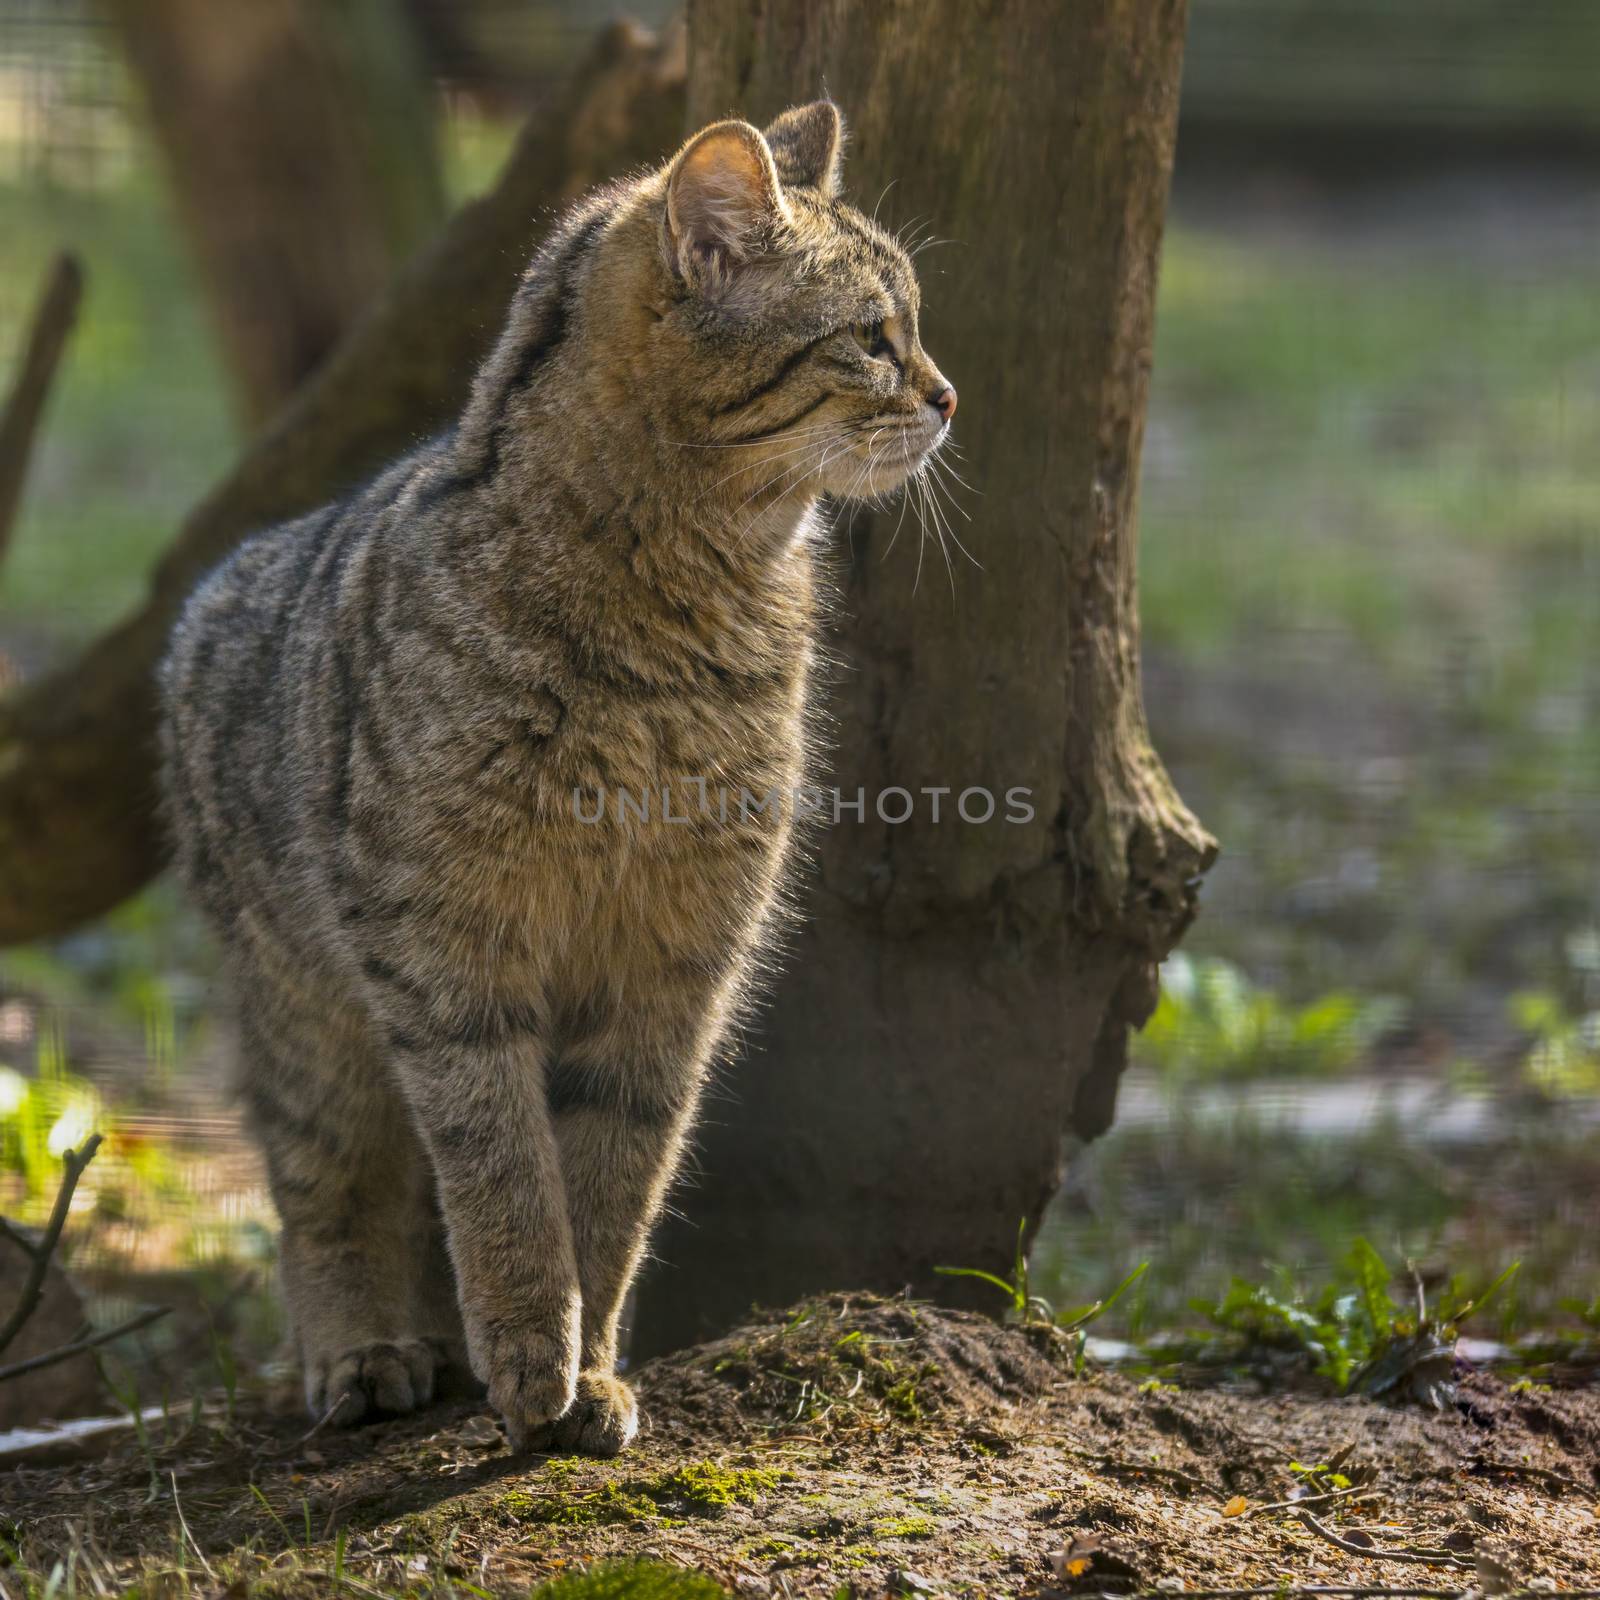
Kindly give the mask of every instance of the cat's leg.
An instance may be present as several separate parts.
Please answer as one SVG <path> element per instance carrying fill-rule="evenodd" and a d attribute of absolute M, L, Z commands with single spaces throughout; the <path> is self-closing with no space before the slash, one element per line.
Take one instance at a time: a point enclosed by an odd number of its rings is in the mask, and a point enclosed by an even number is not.
<path fill-rule="evenodd" d="M 418 1334 L 433 1348 L 437 1360 L 436 1391 L 442 1399 L 482 1397 L 484 1388 L 472 1371 L 460 1307 L 458 1285 L 450 1256 L 446 1227 L 434 1187 L 430 1165 L 421 1267 L 415 1300 L 415 1321 Z"/>
<path fill-rule="evenodd" d="M 686 992 L 630 1006 L 627 1013 L 566 1041 L 549 1077 L 549 1102 L 561 1154 L 583 1305 L 581 1368 L 575 1405 L 536 1437 L 536 1447 L 611 1456 L 626 1446 L 638 1430 L 637 1408 L 631 1388 L 615 1374 L 619 1325 L 625 1300 L 688 1135 L 712 1043 L 719 1031 L 712 999 Z"/>
<path fill-rule="evenodd" d="M 545 1097 L 543 1031 L 533 1010 L 522 1002 L 484 991 L 480 967 L 452 966 L 436 954 L 415 948 L 365 960 L 371 1000 L 386 1029 L 390 1057 L 436 1175 L 472 1371 L 487 1385 L 490 1401 L 505 1419 L 513 1448 L 524 1448 L 535 1430 L 568 1410 L 575 1392 L 579 1353 L 579 1293 L 560 1164 Z"/>
<path fill-rule="evenodd" d="M 430 1176 L 402 1101 L 383 1073 L 360 1023 L 333 1003 L 298 1004 L 278 986 L 241 985 L 241 1091 L 249 1126 L 264 1152 L 272 1194 L 281 1221 L 280 1270 L 291 1323 L 303 1364 L 307 1405 L 313 1415 L 346 1426 L 374 1415 L 407 1413 L 432 1399 L 436 1353 L 417 1335 L 413 1304 Z"/>

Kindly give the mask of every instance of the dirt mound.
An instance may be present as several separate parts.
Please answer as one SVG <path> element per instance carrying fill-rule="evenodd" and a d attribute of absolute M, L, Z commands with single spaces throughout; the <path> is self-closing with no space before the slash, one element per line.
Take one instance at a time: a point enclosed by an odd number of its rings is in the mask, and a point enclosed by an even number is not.
<path fill-rule="evenodd" d="M 1028 1335 L 982 1316 L 861 1293 L 828 1295 L 760 1318 L 721 1339 L 648 1364 L 636 1374 L 644 1407 L 660 1431 L 741 1440 L 755 1427 L 826 1426 L 829 1431 L 929 1423 L 990 1428 L 1004 1420 L 1018 1403 L 1041 1399 L 1068 1376 Z"/>
<path fill-rule="evenodd" d="M 1600 1586 L 1600 1391 L 1553 1391 L 1469 1374 L 1445 1411 L 1300 1392 L 1266 1394 L 1184 1389 L 1093 1371 L 1080 1378 L 1023 1330 L 900 1300 L 836 1294 L 755 1321 L 724 1339 L 641 1368 L 637 1375 L 647 1424 L 636 1446 L 616 1460 L 515 1456 L 480 1403 L 447 1407 L 346 1433 L 306 1430 L 305 1420 L 243 1393 L 234 1408 L 180 1409 L 98 1460 L 0 1473 L 0 1530 L 16 1552 L 1 1588 L 43 1590 L 57 1563 L 99 1594 L 144 1590 L 182 1600 L 239 1592 L 274 1600 L 460 1592 L 513 1600 L 546 1578 L 592 1562 L 649 1558 L 710 1573 L 728 1596 L 874 1600 L 911 1593 L 1027 1596 L 1211 1590 L 1384 1593 L 1386 1585 L 1456 1596 L 1499 1570 L 1509 1585 Z"/>

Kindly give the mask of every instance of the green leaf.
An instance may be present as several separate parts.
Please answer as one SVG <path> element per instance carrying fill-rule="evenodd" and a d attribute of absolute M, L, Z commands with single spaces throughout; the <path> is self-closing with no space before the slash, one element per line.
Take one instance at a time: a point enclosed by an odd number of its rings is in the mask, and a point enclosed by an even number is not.
<path fill-rule="evenodd" d="M 1383 1259 L 1367 1239 L 1358 1236 L 1351 1245 L 1350 1260 L 1374 1340 L 1380 1340 L 1388 1336 L 1397 1308 L 1388 1291 L 1391 1274 Z"/>
<path fill-rule="evenodd" d="M 1510 1282 L 1520 1270 L 1521 1261 L 1515 1261 L 1502 1271 L 1484 1291 L 1474 1299 L 1469 1300 L 1458 1309 L 1454 1311 L 1449 1320 L 1455 1323 L 1463 1322 L 1486 1306 L 1504 1286 Z"/>
<path fill-rule="evenodd" d="M 1071 1320 L 1062 1319 L 1061 1324 L 1067 1331 L 1073 1331 L 1096 1319 L 1112 1306 L 1126 1291 L 1145 1274 L 1150 1264 L 1146 1261 L 1142 1263 L 1121 1281 L 1109 1296 L 1075 1312 L 1069 1314 Z"/>
<path fill-rule="evenodd" d="M 1002 1292 L 1011 1303 L 1019 1309 L 1024 1302 L 1020 1300 L 1015 1287 L 992 1273 L 979 1269 L 944 1266 L 936 1266 L 934 1269 L 937 1274 L 948 1276 L 973 1278 L 990 1284 Z"/>

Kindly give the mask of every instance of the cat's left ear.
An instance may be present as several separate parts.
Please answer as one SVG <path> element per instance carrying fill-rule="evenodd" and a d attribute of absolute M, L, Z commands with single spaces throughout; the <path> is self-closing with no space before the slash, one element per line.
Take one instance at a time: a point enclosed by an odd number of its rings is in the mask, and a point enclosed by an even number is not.
<path fill-rule="evenodd" d="M 666 221 L 671 256 L 681 275 L 692 276 L 708 268 L 714 273 L 764 255 L 788 213 L 773 156 L 760 132 L 746 122 L 731 120 L 711 125 L 691 140 L 671 164 L 667 188 Z"/>
<path fill-rule="evenodd" d="M 784 184 L 813 187 L 825 198 L 832 198 L 840 184 L 844 135 L 843 119 L 836 105 L 827 99 L 787 110 L 764 130 L 764 137 L 771 150 L 780 178 Z"/>

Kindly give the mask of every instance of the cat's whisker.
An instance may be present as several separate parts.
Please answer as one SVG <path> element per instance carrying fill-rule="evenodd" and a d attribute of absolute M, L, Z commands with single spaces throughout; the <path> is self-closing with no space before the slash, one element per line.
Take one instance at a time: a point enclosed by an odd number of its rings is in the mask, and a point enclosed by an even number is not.
<path fill-rule="evenodd" d="M 928 537 L 928 525 L 924 514 L 925 500 L 925 493 L 919 476 L 914 475 L 907 483 L 915 487 L 918 497 L 917 513 L 919 528 L 919 545 L 917 566 L 913 586 L 913 596 L 918 592 Z"/>
<path fill-rule="evenodd" d="M 943 496 L 950 507 L 957 511 L 970 522 L 971 518 L 955 500 L 947 486 L 940 481 L 937 472 L 937 464 L 931 456 L 926 464 L 928 469 L 928 481 L 932 489 Z M 952 524 L 946 519 L 945 526 L 949 536 L 958 549 L 975 568 L 982 570 L 982 563 L 977 560 L 961 541 Z"/>
<path fill-rule="evenodd" d="M 760 444 L 798 435 L 790 428 L 781 427 L 767 434 L 731 441 L 692 441 L 664 440 L 663 442 L 680 449 L 735 449 L 750 448 Z M 820 432 L 838 424 L 825 421 L 806 425 L 799 433 L 811 433 Z"/>
<path fill-rule="evenodd" d="M 793 464 L 760 484 L 732 509 L 727 518 L 729 522 L 733 521 L 745 507 L 765 494 L 775 489 L 780 489 L 791 476 L 814 469 L 806 459 Z M 758 520 L 760 515 L 759 510 L 745 526 L 735 540 L 735 549 L 741 544 L 750 527 Z"/>
<path fill-rule="evenodd" d="M 950 531 L 930 488 L 930 482 L 926 460 L 916 476 L 921 491 L 932 518 L 934 532 L 946 567 L 953 602 L 955 598 L 953 568 L 945 535 Z"/>
<path fill-rule="evenodd" d="M 926 463 L 930 483 L 949 508 L 971 524 L 973 518 L 959 502 L 942 476 L 945 467 L 930 455 Z M 951 528 L 952 537 L 955 537 L 952 523 Z"/>
<path fill-rule="evenodd" d="M 701 498 L 706 498 L 718 488 L 748 473 L 753 472 L 802 452 L 816 447 L 819 441 L 811 436 L 799 440 L 783 450 L 770 453 L 740 467 L 731 473 L 717 480 L 704 491 Z M 761 492 L 758 488 L 750 498 Z"/>
<path fill-rule="evenodd" d="M 825 441 L 820 447 L 809 442 L 804 449 L 820 449 L 821 453 L 814 465 L 803 460 L 791 466 L 753 491 L 730 514 L 730 521 L 754 499 L 778 486 L 795 473 L 820 473 L 831 457 L 828 453 L 838 441 Z M 759 519 L 759 512 L 746 523 L 734 541 L 734 549 L 739 548 L 751 529 Z"/>
<path fill-rule="evenodd" d="M 857 498 L 856 489 L 865 481 L 870 481 L 870 475 L 874 469 L 874 442 L 878 436 L 875 432 L 867 442 L 865 458 L 842 499 L 850 508 L 849 520 L 846 525 L 846 540 L 853 539 L 854 522 L 860 506 L 863 502 Z"/>
<path fill-rule="evenodd" d="M 952 445 L 946 444 L 938 454 L 941 470 L 952 478 L 962 488 L 973 495 L 981 495 L 982 491 L 975 487 L 955 469 L 947 458 L 945 452 L 957 449 Z"/>
<path fill-rule="evenodd" d="M 903 482 L 899 488 L 901 499 L 901 511 L 890 539 L 879 562 L 886 561 L 894 546 L 904 522 L 910 499 L 907 489 L 907 484 Z"/>

